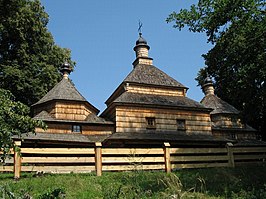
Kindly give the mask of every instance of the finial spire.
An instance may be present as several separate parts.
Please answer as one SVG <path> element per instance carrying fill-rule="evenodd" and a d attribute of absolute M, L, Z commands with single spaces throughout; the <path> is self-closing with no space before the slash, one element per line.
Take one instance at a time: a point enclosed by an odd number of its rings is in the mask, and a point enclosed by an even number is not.
<path fill-rule="evenodd" d="M 214 88 L 212 80 L 210 77 L 211 76 L 206 76 L 208 77 L 204 80 L 204 84 L 202 86 L 203 91 L 205 95 L 214 95 Z"/>
<path fill-rule="evenodd" d="M 69 74 L 71 73 L 73 69 L 72 68 L 70 64 L 66 61 L 65 60 L 64 65 L 63 63 L 60 69 L 60 71 L 63 75 L 63 78 L 66 79 L 68 79 Z"/>
<path fill-rule="evenodd" d="M 140 37 L 142 34 L 142 33 L 141 29 L 143 25 L 141 21 L 139 19 L 139 25 L 138 30 Z"/>
<path fill-rule="evenodd" d="M 133 63 L 133 65 L 134 67 L 139 64 L 153 65 L 152 64 L 152 57 L 151 59 L 148 55 L 148 52 L 150 48 L 146 40 L 142 37 L 142 33 L 141 30 L 142 26 L 143 26 L 141 21 L 139 19 L 139 28 L 138 26 L 139 37 L 134 48 L 134 50 L 136 53 L 136 59 Z"/>

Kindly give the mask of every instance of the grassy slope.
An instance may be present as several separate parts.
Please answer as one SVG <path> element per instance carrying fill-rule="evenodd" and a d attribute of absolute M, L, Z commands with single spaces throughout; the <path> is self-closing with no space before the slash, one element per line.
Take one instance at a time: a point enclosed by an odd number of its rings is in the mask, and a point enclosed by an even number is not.
<path fill-rule="evenodd" d="M 241 167 L 234 169 L 223 168 L 201 169 L 182 170 L 174 172 L 175 175 L 167 175 L 163 172 L 104 172 L 102 177 L 96 177 L 94 173 L 90 174 L 74 174 L 56 175 L 48 174 L 40 176 L 35 176 L 32 174 L 23 174 L 22 178 L 18 181 L 14 181 L 11 174 L 0 174 L 0 198 L 4 189 L 8 193 L 15 193 L 16 197 L 29 195 L 37 198 L 46 194 L 58 188 L 64 190 L 66 198 L 170 198 L 174 195 L 178 198 L 233 198 L 237 199 L 246 198 L 266 198 L 266 167 L 260 166 L 254 167 Z"/>

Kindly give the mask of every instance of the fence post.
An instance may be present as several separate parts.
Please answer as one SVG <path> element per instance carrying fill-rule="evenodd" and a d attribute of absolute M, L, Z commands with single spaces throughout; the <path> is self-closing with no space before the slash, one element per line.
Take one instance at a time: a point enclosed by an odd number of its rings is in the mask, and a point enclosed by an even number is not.
<path fill-rule="evenodd" d="M 14 177 L 15 179 L 19 179 L 20 178 L 21 168 L 21 155 L 20 153 L 21 141 L 15 141 L 14 144 L 15 145 L 14 150 Z"/>
<path fill-rule="evenodd" d="M 101 142 L 96 142 L 95 145 L 95 162 L 96 174 L 97 176 L 101 176 L 102 174 L 102 146 Z"/>
<path fill-rule="evenodd" d="M 170 155 L 170 144 L 167 142 L 165 142 L 164 145 L 164 153 L 165 169 L 166 173 L 170 173 L 171 172 L 171 168 Z"/>
<path fill-rule="evenodd" d="M 231 167 L 235 167 L 234 157 L 233 150 L 233 144 L 231 143 L 227 143 L 226 145 L 228 157 L 228 166 Z"/>

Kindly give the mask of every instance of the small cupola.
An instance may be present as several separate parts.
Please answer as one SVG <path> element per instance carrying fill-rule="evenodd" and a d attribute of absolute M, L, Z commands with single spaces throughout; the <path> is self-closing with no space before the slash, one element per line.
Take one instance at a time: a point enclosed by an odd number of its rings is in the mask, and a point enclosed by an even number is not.
<path fill-rule="evenodd" d="M 142 37 L 142 33 L 140 31 L 139 36 L 139 37 L 134 48 L 134 50 L 136 54 L 136 59 L 133 63 L 133 65 L 134 67 L 139 64 L 152 65 L 152 61 L 153 59 L 148 56 L 148 52 L 150 48 L 146 40 Z"/>
<path fill-rule="evenodd" d="M 205 96 L 210 95 L 214 95 L 214 88 L 213 83 L 210 77 L 208 77 L 204 80 L 204 84 L 202 85 L 202 89 L 205 95 Z"/>
<path fill-rule="evenodd" d="M 136 58 L 141 57 L 148 57 L 148 51 L 150 48 L 148 45 L 146 40 L 142 37 L 142 33 L 139 33 L 139 38 L 136 42 L 136 47 L 135 45 L 134 50 L 136 53 Z"/>
<path fill-rule="evenodd" d="M 69 74 L 73 71 L 72 67 L 71 66 L 68 62 L 63 62 L 65 63 L 61 66 L 60 71 L 62 74 L 64 79 L 68 79 Z"/>

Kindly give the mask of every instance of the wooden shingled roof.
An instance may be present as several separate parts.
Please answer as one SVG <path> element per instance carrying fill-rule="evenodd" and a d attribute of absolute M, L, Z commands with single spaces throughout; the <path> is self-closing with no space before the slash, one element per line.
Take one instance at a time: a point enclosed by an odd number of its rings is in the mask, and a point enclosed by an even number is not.
<path fill-rule="evenodd" d="M 144 84 L 156 86 L 176 87 L 187 88 L 182 84 L 171 77 L 156 67 L 152 65 L 137 64 L 134 68 L 130 73 L 124 80 L 123 82 L 128 83 L 126 82 L 133 83 Z"/>
<path fill-rule="evenodd" d="M 178 142 L 182 143 L 187 142 L 212 142 L 210 143 L 218 142 L 225 143 L 233 140 L 231 140 L 226 139 L 222 138 L 216 138 L 211 135 L 193 134 L 188 135 L 188 134 L 180 132 L 168 132 L 164 131 L 160 132 L 156 131 L 147 131 L 145 132 L 131 132 L 115 133 L 111 135 L 104 141 L 111 141 L 118 140 L 122 141 L 124 140 L 145 141 L 153 141 L 160 140 L 166 142 L 170 141 L 174 142 Z"/>
<path fill-rule="evenodd" d="M 60 82 L 53 87 L 47 94 L 36 103 L 31 106 L 35 106 L 38 105 L 54 100 L 61 100 L 76 101 L 83 102 L 87 104 L 97 113 L 99 112 L 99 110 L 88 102 L 79 92 L 75 87 L 71 80 L 63 78 Z"/>
<path fill-rule="evenodd" d="M 234 107 L 221 99 L 215 95 L 209 94 L 211 95 L 206 95 L 201 101 L 202 104 L 206 107 L 213 109 L 214 110 L 210 113 L 212 114 L 239 114 L 240 112 Z"/>
<path fill-rule="evenodd" d="M 30 140 L 35 141 L 33 140 L 43 141 L 47 141 L 52 142 L 50 141 L 64 142 L 81 143 L 89 143 L 102 142 L 111 135 L 85 135 L 76 133 L 26 133 L 28 134 L 23 134 L 19 137 L 17 136 L 13 136 L 13 139 L 17 139 Z"/>
<path fill-rule="evenodd" d="M 114 99 L 114 103 L 122 103 L 127 104 L 127 103 L 131 104 L 148 105 L 162 106 L 175 107 L 194 109 L 201 109 L 207 111 L 212 111 L 203 105 L 193 100 L 183 96 L 170 96 L 162 95 L 144 94 L 128 92 L 124 92 L 123 94 L 119 96 L 115 101 Z"/>

